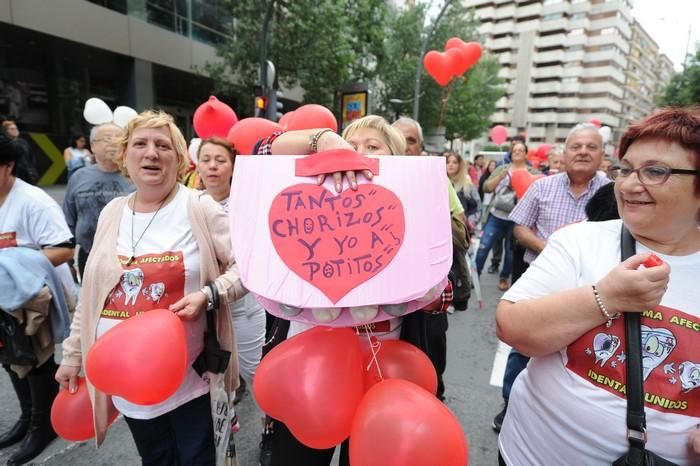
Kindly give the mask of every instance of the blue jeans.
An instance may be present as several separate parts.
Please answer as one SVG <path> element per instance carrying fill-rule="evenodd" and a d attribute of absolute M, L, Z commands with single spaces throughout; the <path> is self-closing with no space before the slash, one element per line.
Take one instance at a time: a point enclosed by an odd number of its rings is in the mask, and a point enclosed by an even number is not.
<path fill-rule="evenodd" d="M 504 251 L 504 263 L 499 277 L 508 279 L 511 273 L 513 253 L 512 250 L 512 239 L 514 223 L 508 220 L 504 220 L 490 215 L 484 228 L 477 253 L 476 260 L 477 272 L 480 275 L 490 251 L 494 244 L 502 238 L 505 238 Z"/>
<path fill-rule="evenodd" d="M 125 416 L 126 421 L 134 440 L 143 465 L 163 466 L 206 465 L 216 466 L 216 456 L 209 394 L 207 393 L 178 407 L 174 410 L 152 419 L 144 420 L 130 418 Z"/>
<path fill-rule="evenodd" d="M 526 367 L 530 358 L 521 354 L 516 349 L 511 349 L 507 362 L 503 381 L 502 394 L 503 398 L 506 402 L 508 401 L 513 384 L 517 377 Z"/>

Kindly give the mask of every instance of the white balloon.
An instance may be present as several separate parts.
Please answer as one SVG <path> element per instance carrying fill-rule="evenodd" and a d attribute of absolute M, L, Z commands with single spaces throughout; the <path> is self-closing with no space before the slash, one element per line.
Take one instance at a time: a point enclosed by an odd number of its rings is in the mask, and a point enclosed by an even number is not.
<path fill-rule="evenodd" d="M 100 125 L 106 123 L 112 122 L 113 118 L 112 112 L 107 104 L 103 100 L 93 97 L 88 99 L 85 103 L 83 114 L 84 117 L 87 122 L 93 125 Z"/>
<path fill-rule="evenodd" d="M 130 120 L 138 115 L 136 111 L 130 107 L 124 106 L 119 106 L 114 110 L 113 117 L 113 122 L 122 129 L 127 125 Z"/>
<path fill-rule="evenodd" d="M 201 138 L 192 138 L 189 145 L 188 150 L 191 161 L 196 165 L 197 165 L 197 155 L 201 142 Z"/>
<path fill-rule="evenodd" d="M 601 137 L 603 141 L 603 143 L 605 143 L 609 142 L 612 134 L 612 132 L 611 128 L 607 126 L 603 126 L 598 130 Z"/>

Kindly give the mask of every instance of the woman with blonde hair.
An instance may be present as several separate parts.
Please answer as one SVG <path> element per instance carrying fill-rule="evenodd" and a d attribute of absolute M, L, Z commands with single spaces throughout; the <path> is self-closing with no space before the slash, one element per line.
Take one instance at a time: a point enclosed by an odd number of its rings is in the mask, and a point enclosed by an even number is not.
<path fill-rule="evenodd" d="M 406 139 L 401 133 L 380 116 L 371 115 L 353 121 L 346 127 L 341 136 L 329 129 L 322 128 L 276 133 L 260 142 L 256 151 L 258 155 L 293 154 L 305 155 L 332 149 L 350 149 L 364 155 L 404 155 L 406 150 Z M 271 444 L 269 453 L 271 466 L 325 466 L 331 463 L 335 449 L 316 450 L 306 446 L 297 440 L 283 423 L 274 421 L 268 438 L 263 440 L 263 447 L 267 443 Z M 413 343 L 427 353 L 428 347 L 412 338 L 410 321 L 417 322 L 423 312 L 427 315 L 432 313 L 444 314 L 451 301 L 451 284 L 437 300 L 417 312 L 377 323 L 383 324 L 387 331 L 375 331 L 374 335 L 379 339 L 402 339 Z M 339 464 L 345 466 L 349 465 L 348 444 L 347 440 L 341 445 Z M 296 322 L 290 322 L 288 337 L 308 329 L 307 325 Z M 356 174 L 350 171 L 344 173 L 352 189 L 357 189 Z M 342 190 L 342 173 L 333 173 L 337 192 Z M 372 179 L 372 174 L 368 171 L 363 175 L 368 179 Z M 283 340 L 286 336 L 275 334 L 275 339 Z M 318 182 L 322 182 L 325 175 L 320 175 Z M 361 327 L 356 327 L 357 332 L 362 332 Z M 425 327 L 421 331 L 425 335 Z M 270 350 L 266 346 L 265 353 Z"/>
<path fill-rule="evenodd" d="M 136 188 L 135 193 L 112 200 L 100 214 L 93 248 L 87 262 L 78 308 L 75 314 L 70 335 L 63 343 L 63 359 L 56 376 L 61 386 L 75 393 L 77 377 L 93 344 L 105 332 L 138 313 L 167 307 L 183 321 L 187 338 L 187 370 L 181 385 L 173 395 L 157 404 L 144 406 L 116 396 L 111 397 L 113 404 L 125 417 L 143 464 L 214 464 L 216 455 L 210 405 L 210 385 L 191 366 L 203 350 L 207 311 L 216 313 L 216 331 L 221 346 L 232 353 L 224 378 L 227 394 L 231 395 L 238 382 L 238 364 L 231 316 L 226 303 L 241 298 L 245 293 L 232 255 L 227 215 L 209 195 L 188 189 L 179 183 L 189 161 L 186 142 L 171 116 L 163 112 L 147 111 L 130 120 L 120 139 L 118 161 L 124 174 L 132 180 Z M 97 444 L 102 444 L 107 431 L 109 396 L 93 387 L 88 380 Z M 140 287 L 135 291 L 130 284 L 135 276 Z M 218 309 L 212 306 L 216 299 L 214 293 L 221 297 Z"/>
<path fill-rule="evenodd" d="M 457 153 L 451 151 L 447 151 L 442 155 L 446 158 L 447 174 L 461 202 L 468 220 L 468 226 L 471 234 L 475 225 L 479 222 L 481 215 L 481 200 L 477 189 L 473 184 L 471 179 L 467 174 L 467 165 L 463 158 Z"/>

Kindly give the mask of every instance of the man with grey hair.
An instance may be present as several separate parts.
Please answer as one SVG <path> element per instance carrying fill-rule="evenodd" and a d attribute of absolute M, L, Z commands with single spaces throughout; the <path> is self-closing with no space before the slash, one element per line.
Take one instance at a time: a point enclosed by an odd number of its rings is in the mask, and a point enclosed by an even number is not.
<path fill-rule="evenodd" d="M 451 270 L 454 285 L 452 303 L 456 309 L 466 310 L 470 289 L 470 284 L 466 266 L 465 256 L 468 245 L 467 238 L 466 219 L 462 205 L 453 186 L 448 180 L 449 199 L 450 211 L 452 216 L 453 252 L 453 264 Z M 438 378 L 437 397 L 444 401 L 444 389 L 443 374 L 446 368 L 448 318 L 445 313 L 427 313 L 421 312 L 415 314 L 413 318 L 423 318 L 425 327 L 426 353 L 433 363 Z M 422 129 L 419 123 L 411 118 L 401 117 L 391 125 L 404 135 L 406 142 L 406 155 L 422 155 L 423 145 L 423 136 Z"/>
<path fill-rule="evenodd" d="M 423 134 L 421 126 L 417 121 L 407 117 L 401 117 L 392 124 L 392 126 L 401 132 L 405 136 L 406 142 L 406 155 L 421 155 L 423 148 Z"/>
<path fill-rule="evenodd" d="M 580 124 L 572 128 L 566 139 L 564 151 L 565 163 L 565 171 L 560 173 L 537 180 L 532 184 L 509 215 L 509 219 L 515 223 L 514 234 L 519 243 L 526 248 L 524 259 L 523 273 L 544 248 L 550 235 L 563 226 L 586 219 L 585 206 L 600 187 L 610 182 L 607 177 L 598 175 L 597 171 L 603 156 L 603 144 L 602 139 L 596 127 L 590 124 Z M 526 366 L 529 359 L 513 349 L 509 355 L 503 382 L 504 409 L 493 419 L 493 429 L 499 431 L 505 415 L 511 388 L 516 377 Z"/>
<path fill-rule="evenodd" d="M 78 257 L 78 269 L 81 279 L 88 255 L 91 249 L 99 215 L 104 206 L 114 198 L 132 192 L 135 188 L 120 172 L 119 167 L 115 161 L 118 147 L 115 139 L 121 135 L 121 128 L 112 123 L 106 123 L 92 128 L 90 135 L 90 144 L 95 157 L 96 163 L 75 172 L 69 180 L 63 204 L 63 210 L 67 223 L 79 246 Z"/>

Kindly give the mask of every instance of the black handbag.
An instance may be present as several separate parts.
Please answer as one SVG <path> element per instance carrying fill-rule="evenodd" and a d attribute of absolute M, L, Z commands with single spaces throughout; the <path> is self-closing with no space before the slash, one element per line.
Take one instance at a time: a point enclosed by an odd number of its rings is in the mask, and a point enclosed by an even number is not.
<path fill-rule="evenodd" d="M 646 425 L 644 405 L 643 371 L 641 353 L 641 341 L 640 314 L 635 312 L 624 312 L 627 356 L 626 362 L 627 400 L 627 435 L 629 443 L 629 451 L 614 462 L 612 466 L 676 466 L 676 464 L 661 457 L 645 448 L 646 440 Z M 621 255 L 623 261 L 635 254 L 635 240 L 623 224 L 621 234 Z"/>
<path fill-rule="evenodd" d="M 192 365 L 197 374 L 201 376 L 206 372 L 217 373 L 224 373 L 230 361 L 231 351 L 222 350 L 217 336 L 214 313 L 219 307 L 219 298 L 218 291 L 213 282 L 208 282 L 205 286 L 209 287 L 212 300 L 208 300 L 206 312 L 207 326 L 204 336 L 204 348 Z"/>
<path fill-rule="evenodd" d="M 2 344 L 0 348 L 0 363 L 8 365 L 34 366 L 38 362 L 31 339 L 25 332 L 25 324 L 20 323 L 18 319 L 3 310 L 0 310 L 0 341 Z"/>

